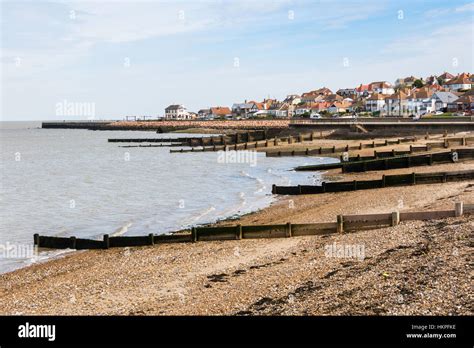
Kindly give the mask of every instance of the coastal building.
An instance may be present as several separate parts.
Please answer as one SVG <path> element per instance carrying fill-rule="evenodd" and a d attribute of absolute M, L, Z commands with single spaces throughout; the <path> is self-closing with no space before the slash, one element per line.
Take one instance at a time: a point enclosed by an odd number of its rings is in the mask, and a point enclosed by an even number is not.
<path fill-rule="evenodd" d="M 421 115 L 419 114 L 431 113 L 435 111 L 435 101 L 432 97 L 434 93 L 431 89 L 425 87 L 417 90 L 413 93 L 407 97 L 407 101 L 408 111 L 410 114 Z"/>
<path fill-rule="evenodd" d="M 210 113 L 210 109 L 200 109 L 197 114 L 197 118 L 201 119 L 205 119 L 209 118 Z"/>
<path fill-rule="evenodd" d="M 257 105 L 253 102 L 249 102 L 245 101 L 244 103 L 234 103 L 232 106 L 232 114 L 235 116 L 247 118 L 252 116 L 252 114 L 258 111 L 258 109 Z"/>
<path fill-rule="evenodd" d="M 385 97 L 384 113 L 388 116 L 404 116 L 408 110 L 408 106 L 407 97 L 409 95 L 401 90 L 393 94 Z M 409 94 L 409 88 L 408 91 Z"/>
<path fill-rule="evenodd" d="M 401 86 L 408 87 L 412 87 L 414 83 L 417 79 L 422 79 L 413 76 L 409 76 L 409 77 L 402 78 L 398 78 L 395 82 L 395 86 L 397 87 Z"/>
<path fill-rule="evenodd" d="M 445 72 L 438 77 L 440 81 L 445 82 L 447 82 L 454 78 L 455 76 L 447 72 Z"/>
<path fill-rule="evenodd" d="M 180 104 L 174 104 L 165 108 L 165 118 L 168 119 L 183 120 L 190 119 L 192 118 L 190 114 L 184 106 Z"/>
<path fill-rule="evenodd" d="M 356 88 L 345 88 L 344 89 L 340 89 L 335 93 L 343 97 L 348 97 L 356 95 Z"/>
<path fill-rule="evenodd" d="M 365 103 L 365 107 L 367 111 L 372 112 L 382 112 L 385 105 L 385 101 L 386 95 L 381 94 L 377 93 L 373 93 L 371 96 L 366 99 Z"/>
<path fill-rule="evenodd" d="M 457 99 L 457 100 L 449 104 L 448 107 L 451 111 L 453 111 L 474 112 L 474 95 L 466 94 Z"/>
<path fill-rule="evenodd" d="M 319 89 L 308 92 L 302 94 L 301 99 L 301 101 L 306 102 L 312 102 L 316 101 L 316 100 L 319 96 L 320 98 L 326 96 L 333 94 L 333 92 L 328 88 L 324 87 Z"/>
<path fill-rule="evenodd" d="M 340 113 L 351 112 L 352 110 L 352 103 L 348 101 L 344 101 L 340 102 L 336 101 L 337 102 L 333 102 L 327 109 L 328 112 L 333 113 Z"/>
<path fill-rule="evenodd" d="M 224 118 L 232 115 L 232 113 L 231 109 L 227 107 L 217 106 L 215 107 L 211 107 L 210 110 L 209 114 L 211 118 Z"/>
<path fill-rule="evenodd" d="M 271 105 L 271 107 L 266 111 L 268 111 L 268 115 L 275 117 L 288 117 L 288 104 L 283 102 L 278 102 L 280 103 L 275 103 Z"/>
<path fill-rule="evenodd" d="M 435 92 L 432 97 L 434 99 L 435 105 L 435 110 L 438 111 L 446 112 L 448 110 L 448 106 L 449 104 L 453 104 L 459 97 L 454 94 L 450 92 Z"/>
<path fill-rule="evenodd" d="M 290 105 L 296 105 L 300 103 L 302 101 L 300 96 L 296 94 L 290 94 L 282 101 Z"/>
<path fill-rule="evenodd" d="M 386 81 L 381 81 L 377 82 L 373 82 L 370 84 L 369 85 L 370 90 L 374 92 L 375 93 L 389 95 L 395 93 L 394 89 L 391 84 Z"/>
<path fill-rule="evenodd" d="M 366 85 L 360 84 L 355 90 L 355 94 L 359 97 L 368 97 L 372 92 L 370 85 Z"/>
<path fill-rule="evenodd" d="M 311 111 L 311 104 L 309 103 L 303 103 L 299 105 L 298 105 L 295 110 L 295 116 L 300 116 L 305 114 L 309 114 Z"/>
<path fill-rule="evenodd" d="M 473 85 L 473 83 L 470 79 L 470 74 L 466 73 L 462 73 L 456 77 L 452 79 L 451 79 L 447 82 L 445 82 L 443 86 L 451 91 L 455 91 L 466 90 L 470 89 Z"/>

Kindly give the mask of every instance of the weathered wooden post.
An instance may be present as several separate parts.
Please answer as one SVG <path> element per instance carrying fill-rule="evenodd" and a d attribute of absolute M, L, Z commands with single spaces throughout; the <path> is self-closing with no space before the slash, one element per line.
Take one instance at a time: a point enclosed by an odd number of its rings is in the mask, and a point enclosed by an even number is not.
<path fill-rule="evenodd" d="M 70 241 L 69 246 L 70 249 L 76 249 L 76 238 L 77 237 L 74 236 L 70 237 Z"/>
<path fill-rule="evenodd" d="M 103 237 L 103 245 L 104 249 L 109 249 L 110 247 L 109 235 L 108 234 L 104 234 Z"/>
<path fill-rule="evenodd" d="M 150 245 L 154 245 L 154 237 L 153 233 L 151 233 L 148 235 L 149 239 L 149 243 Z"/>
<path fill-rule="evenodd" d="M 361 142 L 359 145 L 359 150 L 363 150 L 362 149 L 363 146 Z"/>
<path fill-rule="evenodd" d="M 343 215 L 337 215 L 337 233 L 343 233 L 344 231 Z"/>
<path fill-rule="evenodd" d="M 242 238 L 242 225 L 240 224 L 239 223 L 236 227 L 236 236 L 235 236 L 237 240 L 243 239 Z"/>
<path fill-rule="evenodd" d="M 415 185 L 416 185 L 416 174 L 414 171 L 412 174 L 412 184 Z"/>
<path fill-rule="evenodd" d="M 276 194 L 276 186 L 274 183 L 272 186 L 272 194 Z"/>
<path fill-rule="evenodd" d="M 336 151 L 336 146 L 334 145 L 332 149 L 332 152 L 335 153 Z"/>
<path fill-rule="evenodd" d="M 386 176 L 384 175 L 382 175 L 382 186 L 383 188 L 386 187 Z"/>
<path fill-rule="evenodd" d="M 455 216 L 458 217 L 463 216 L 463 202 L 456 202 L 455 205 Z"/>
<path fill-rule="evenodd" d="M 400 215 L 398 211 L 394 211 L 396 212 L 392 212 L 391 217 L 391 226 L 395 226 L 399 224 L 400 220 Z"/>
<path fill-rule="evenodd" d="M 198 238 L 197 234 L 197 230 L 196 227 L 192 227 L 191 232 L 191 238 L 192 242 L 197 242 Z"/>
<path fill-rule="evenodd" d="M 292 237 L 292 229 L 290 221 L 289 223 L 288 221 L 286 225 L 285 236 L 288 237 Z"/>
<path fill-rule="evenodd" d="M 37 234 L 34 234 L 34 245 L 40 246 L 39 245 L 39 234 L 35 233 Z"/>

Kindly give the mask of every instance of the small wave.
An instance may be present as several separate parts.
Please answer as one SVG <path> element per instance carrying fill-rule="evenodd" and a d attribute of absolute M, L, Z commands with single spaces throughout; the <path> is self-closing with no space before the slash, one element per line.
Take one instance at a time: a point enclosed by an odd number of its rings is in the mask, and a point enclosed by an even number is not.
<path fill-rule="evenodd" d="M 130 221 L 123 226 L 119 228 L 110 235 L 111 237 L 115 236 L 119 236 L 122 235 L 128 231 L 128 229 L 132 224 Z"/>
<path fill-rule="evenodd" d="M 213 206 L 211 206 L 202 213 L 196 216 L 191 218 L 191 223 L 195 222 L 199 220 L 203 217 L 216 210 L 217 209 Z"/>

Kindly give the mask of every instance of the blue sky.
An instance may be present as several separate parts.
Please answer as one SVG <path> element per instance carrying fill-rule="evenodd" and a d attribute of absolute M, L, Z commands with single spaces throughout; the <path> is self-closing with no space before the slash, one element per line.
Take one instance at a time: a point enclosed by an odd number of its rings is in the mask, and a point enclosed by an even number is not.
<path fill-rule="evenodd" d="M 68 118 L 56 114 L 56 105 L 64 101 L 95 104 L 96 118 L 121 118 L 126 115 L 162 115 L 166 106 L 173 103 L 182 103 L 191 110 L 220 105 L 229 106 L 244 99 L 261 100 L 266 97 L 284 98 L 288 94 L 299 93 L 325 86 L 335 90 L 373 81 L 386 80 L 392 82 L 398 77 L 413 75 L 425 77 L 431 74 L 473 72 L 474 3 L 469 1 L 400 1 L 368 0 L 311 1 L 259 0 L 216 1 L 204 0 L 182 1 L 1 1 L 1 120 L 35 120 Z"/>

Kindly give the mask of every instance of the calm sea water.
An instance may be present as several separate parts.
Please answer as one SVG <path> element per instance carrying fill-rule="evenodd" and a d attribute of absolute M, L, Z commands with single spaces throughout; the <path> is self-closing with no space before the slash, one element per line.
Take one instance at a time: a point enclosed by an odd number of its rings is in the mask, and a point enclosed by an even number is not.
<path fill-rule="evenodd" d="M 10 248 L 32 244 L 34 233 L 53 236 L 101 237 L 105 233 L 119 235 L 144 235 L 149 233 L 160 234 L 198 224 L 213 222 L 219 219 L 249 212 L 268 206 L 272 202 L 271 185 L 311 184 L 320 181 L 319 174 L 290 171 L 294 166 L 335 160 L 330 159 L 297 157 L 268 158 L 259 152 L 255 166 L 250 163 L 220 163 L 217 153 L 195 153 L 169 154 L 169 147 L 155 148 L 122 148 L 116 143 L 108 143 L 107 138 L 132 137 L 180 137 L 184 134 L 157 135 L 151 132 L 70 130 L 40 129 L 40 122 L 1 122 L 0 127 L 0 243 L 0 272 L 5 272 L 58 255 L 64 251 L 44 251 L 27 258 L 15 258 L 5 251 Z"/>

